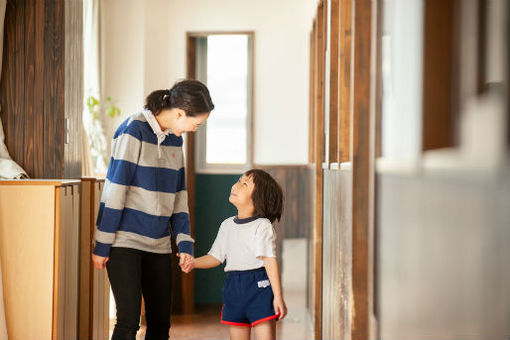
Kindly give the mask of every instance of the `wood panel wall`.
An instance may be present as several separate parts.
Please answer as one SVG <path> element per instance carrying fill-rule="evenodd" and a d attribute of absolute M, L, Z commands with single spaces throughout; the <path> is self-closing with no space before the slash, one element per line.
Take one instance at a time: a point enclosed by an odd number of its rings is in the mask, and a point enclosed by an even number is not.
<path fill-rule="evenodd" d="M 195 153 L 195 143 L 196 139 L 194 133 L 186 133 L 186 184 L 188 192 L 189 203 L 190 233 L 193 238 L 195 234 L 195 223 L 196 202 L 195 198 L 196 186 Z M 181 303 L 181 311 L 185 314 L 190 314 L 194 312 L 195 301 L 194 290 L 194 271 L 188 274 L 184 274 L 179 270 L 174 270 L 175 275 L 181 275 L 181 294 L 182 298 Z M 186 44 L 187 62 L 187 79 L 196 79 L 196 37 L 191 36 L 187 36 Z M 175 267 L 176 269 L 180 267 Z"/>
<path fill-rule="evenodd" d="M 284 209 L 282 218 L 278 225 L 278 233 L 279 239 L 288 238 L 308 238 L 310 225 L 312 221 L 312 207 L 311 203 L 312 193 L 309 180 L 311 171 L 310 167 L 303 165 L 276 166 L 262 167 L 273 176 L 281 186 L 284 193 Z"/>
<path fill-rule="evenodd" d="M 69 122 L 69 141 L 65 144 L 64 157 L 64 178 L 76 178 L 81 176 L 82 156 L 82 136 L 83 86 L 83 0 L 65 0 L 65 86 L 64 90 L 65 96 L 65 115 Z"/>
<path fill-rule="evenodd" d="M 434 165 L 404 173 L 383 169 L 377 171 L 377 263 L 376 289 L 377 315 L 379 319 L 379 339 L 420 339 L 426 338 L 475 339 L 501 339 L 510 337 L 510 300 L 509 296 L 510 268 L 507 264 L 510 253 L 506 240 L 510 239 L 510 180 L 507 162 L 490 166 L 484 157 L 475 160 L 469 163 L 457 158 L 448 159 L 448 167 Z M 508 96 L 502 95 L 500 85 L 508 89 L 509 76 L 498 77 L 499 84 L 492 88 L 486 81 L 486 55 L 492 46 L 500 46 L 497 36 L 508 38 L 508 31 L 485 37 L 487 22 L 508 21 L 508 1 L 499 1 L 507 6 L 494 17 L 484 7 L 492 1 L 431 0 L 424 2 L 423 101 L 423 150 L 448 147 L 451 151 L 468 154 L 479 137 L 474 134 L 465 134 L 459 140 L 455 133 L 471 123 L 474 116 L 481 119 L 475 130 L 484 129 L 487 136 L 498 132 L 500 124 L 508 124 L 508 116 L 498 115 L 493 125 L 486 119 L 508 103 Z M 399 37 L 399 45 L 405 42 L 405 38 Z M 490 97 L 493 105 L 484 105 Z M 480 171 L 479 166 L 487 167 L 488 171 Z M 508 57 L 503 62 L 508 71 Z"/>
<path fill-rule="evenodd" d="M 314 317 L 314 334 L 317 339 L 322 335 L 322 248 L 323 233 L 322 229 L 323 191 L 323 179 L 322 164 L 325 159 L 325 82 L 325 70 L 327 34 L 327 21 L 328 1 L 321 1 L 319 4 L 317 19 L 318 24 L 317 29 L 317 93 L 316 91 L 317 98 L 315 110 L 315 124 L 316 128 L 315 143 L 315 161 L 314 200 L 315 204 L 314 219 L 313 241 L 314 257 L 313 265 L 314 271 L 313 295 L 314 299 L 313 313 Z"/>
<path fill-rule="evenodd" d="M 78 178 L 81 174 L 81 120 L 83 96 L 82 91 L 82 0 L 63 0 L 19 1 L 9 0 L 6 7 L 2 76 L 0 83 L 0 103 L 2 107 L 1 115 L 6 137 L 6 144 L 12 158 L 25 169 L 31 178 Z M 67 125 L 70 133 L 66 141 Z"/>
<path fill-rule="evenodd" d="M 314 17 L 312 29 L 310 33 L 310 70 L 309 99 L 310 103 L 309 120 L 309 162 L 313 168 L 316 161 L 315 149 L 316 135 L 315 117 L 316 117 L 317 86 L 317 24 L 317 17 Z M 307 306 L 313 318 L 313 313 L 315 301 L 314 293 L 313 289 L 315 272 L 314 265 L 314 241 L 313 239 L 314 221 L 310 225 L 310 231 L 309 233 L 311 236 L 308 241 L 308 261 L 307 300 Z M 309 179 L 311 187 L 314 188 L 315 170 L 310 175 Z M 311 201 L 314 207 L 315 205 L 315 196 L 313 196 Z"/>
<path fill-rule="evenodd" d="M 372 51 L 373 4 L 371 0 L 359 0 L 354 7 L 354 40 L 353 45 L 354 51 L 352 131 L 352 211 L 352 283 L 354 306 L 354 313 L 352 322 L 351 335 L 353 339 L 369 339 L 370 316 L 373 304 L 370 292 L 372 282 L 370 276 L 373 247 L 370 243 L 372 222 L 370 201 L 374 186 L 373 179 L 373 154 L 371 154 L 371 139 L 375 131 L 370 128 L 373 121 L 371 106 L 372 84 L 371 72 L 372 68 Z"/>
<path fill-rule="evenodd" d="M 455 113 L 453 90 L 454 86 L 453 80 L 454 64 L 454 29 L 455 25 L 454 16 L 456 0 L 429 0 L 424 3 L 424 33 L 425 37 L 424 44 L 423 119 L 423 125 L 422 144 L 423 150 L 428 150 L 455 146 L 456 132 L 454 131 Z M 437 129 L 438 124 L 443 128 Z"/>
<path fill-rule="evenodd" d="M 342 171 L 326 170 L 324 176 L 325 183 L 329 183 L 324 189 L 324 245 L 323 310 L 323 317 L 322 338 L 334 340 L 349 339 L 351 335 L 351 321 L 353 317 L 351 288 L 352 280 L 352 215 L 344 212 L 352 209 L 352 173 L 348 171 Z"/>
<path fill-rule="evenodd" d="M 340 133 L 339 128 L 339 75 L 339 68 L 340 64 L 339 59 L 339 37 L 340 31 L 339 22 L 340 18 L 339 11 L 339 4 L 340 0 L 330 0 L 330 12 L 336 15 L 331 15 L 330 22 L 330 43 L 328 47 L 330 56 L 329 102 L 329 163 L 335 163 L 339 162 L 339 137 Z"/>
<path fill-rule="evenodd" d="M 91 177 L 82 178 L 80 197 L 81 202 L 80 213 L 80 284 L 78 322 L 78 339 L 83 340 L 94 339 L 103 340 L 109 338 L 109 309 L 110 287 L 106 270 L 98 270 L 94 268 L 91 259 L 91 254 L 93 250 L 93 242 L 97 216 L 99 209 L 101 194 L 104 184 L 104 179 L 99 179 Z"/>
<path fill-rule="evenodd" d="M 328 0 L 319 2 L 311 34 L 310 97 L 311 154 L 310 161 L 316 169 L 311 180 L 315 194 L 315 216 L 309 258 L 314 267 L 310 272 L 310 311 L 314 321 L 316 339 L 421 339 L 425 336 L 479 339 L 492 339 L 508 337 L 508 300 L 496 298 L 508 295 L 506 287 L 510 273 L 503 263 L 507 258 L 507 247 L 498 240 L 508 239 L 508 200 L 501 197 L 507 195 L 509 182 L 507 176 L 492 176 L 502 169 L 495 169 L 494 173 L 478 172 L 462 163 L 455 167 L 408 174 L 379 172 L 377 184 L 375 174 L 375 157 L 381 155 L 382 95 L 381 82 L 382 0 L 339 0 L 339 12 L 334 9 L 336 1 Z M 484 9 L 468 12 L 476 17 L 467 17 L 463 6 L 484 5 L 485 1 L 430 0 L 424 3 L 423 100 L 423 150 L 455 146 L 457 129 L 462 118 L 457 112 L 466 99 L 475 100 L 475 92 L 459 101 L 458 87 L 466 73 L 474 72 L 478 90 L 485 94 L 490 91 L 479 68 L 483 67 L 484 51 L 478 50 L 479 65 L 465 63 L 459 53 L 459 45 L 476 43 L 479 49 L 487 38 L 473 36 L 472 24 L 481 26 L 478 35 L 483 35 Z M 336 20 L 339 15 L 339 86 L 332 80 L 323 87 L 322 44 L 321 35 L 324 31 L 321 22 L 326 4 L 330 4 L 331 25 L 325 30 L 336 40 Z M 324 94 L 339 100 L 338 139 L 330 138 L 329 156 L 332 163 L 336 148 L 340 154 L 338 169 L 330 164 L 322 164 L 322 147 L 325 139 L 321 113 Z M 327 52 L 331 60 L 329 77 L 335 77 L 336 52 L 333 41 Z M 335 131 L 334 103 L 330 103 L 330 137 Z M 460 19 L 471 33 L 459 32 Z M 434 240 L 434 252 L 427 248 L 427 240 Z M 320 262 L 316 256 L 318 248 L 322 251 Z M 314 285 L 321 281 L 321 291 Z M 321 314 L 315 309 L 322 304 Z M 509 124 L 506 116 L 501 124 Z M 487 106 L 480 110 L 492 110 Z"/>
<path fill-rule="evenodd" d="M 378 30 L 382 27 L 378 21 L 378 1 L 364 0 L 329 0 L 319 2 L 311 36 L 310 94 L 311 105 L 310 120 L 314 125 L 311 131 L 314 151 L 309 153 L 315 170 L 312 180 L 315 208 L 311 247 L 309 257 L 313 266 L 311 282 L 309 309 L 312 315 L 316 339 L 368 339 L 376 334 L 371 333 L 374 307 L 373 301 L 374 223 L 374 176 L 376 109 L 376 94 L 379 72 L 377 53 Z M 324 121 L 329 118 L 329 143 L 326 143 Z M 325 60 L 329 60 L 329 83 L 325 83 Z M 328 113 L 324 109 L 324 97 L 330 97 Z M 324 43 L 329 34 L 330 46 L 326 49 Z M 329 25 L 325 19 L 329 12 L 331 18 Z M 324 164 L 327 153 L 330 161 Z"/>
<path fill-rule="evenodd" d="M 309 117 L 308 156 L 308 162 L 313 164 L 315 161 L 315 118 L 314 111 L 315 113 L 316 87 L 316 47 L 316 31 L 317 21 L 318 20 L 314 19 L 312 29 L 310 33 L 310 52 L 309 59 L 310 57 L 309 76 Z"/>
<path fill-rule="evenodd" d="M 352 27 L 353 9 L 353 0 L 341 0 L 340 9 L 339 48 L 339 76 L 340 80 L 339 89 L 339 145 L 338 149 L 339 155 L 339 162 L 348 162 L 351 160 L 350 155 L 351 143 L 350 139 L 351 119 L 352 87 L 352 78 L 351 74 L 352 62 L 352 38 L 353 32 Z"/>

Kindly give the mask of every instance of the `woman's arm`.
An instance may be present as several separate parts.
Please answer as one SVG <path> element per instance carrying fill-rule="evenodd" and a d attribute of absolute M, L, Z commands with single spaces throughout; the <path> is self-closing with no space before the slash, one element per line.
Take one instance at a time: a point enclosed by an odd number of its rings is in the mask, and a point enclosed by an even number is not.
<path fill-rule="evenodd" d="M 278 264 L 276 258 L 272 257 L 263 257 L 264 263 L 265 268 L 269 278 L 274 296 L 274 303 L 273 301 L 275 313 L 279 315 L 278 321 L 279 320 L 283 319 L 287 313 L 287 308 L 284 301 L 282 293 L 281 282 Z"/>
<path fill-rule="evenodd" d="M 141 131 L 134 124 L 126 125 L 123 123 L 117 130 L 115 134 L 116 136 L 112 142 L 112 147 L 111 160 L 108 169 L 102 195 L 96 222 L 97 227 L 94 234 L 95 243 L 93 253 L 96 257 L 92 257 L 95 267 L 99 269 L 104 269 L 105 259 L 109 257 L 111 247 L 115 240 L 117 230 L 119 229 L 129 189 L 136 175 L 136 171 L 139 161 L 142 144 L 142 138 Z"/>

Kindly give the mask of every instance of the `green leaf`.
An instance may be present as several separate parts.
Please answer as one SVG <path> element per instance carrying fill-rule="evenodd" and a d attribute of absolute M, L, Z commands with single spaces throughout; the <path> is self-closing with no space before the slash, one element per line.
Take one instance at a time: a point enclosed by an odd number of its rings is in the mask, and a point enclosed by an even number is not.
<path fill-rule="evenodd" d="M 108 106 L 107 113 L 111 118 L 114 118 L 115 114 L 115 108 L 114 106 L 110 106 L 109 108 Z"/>

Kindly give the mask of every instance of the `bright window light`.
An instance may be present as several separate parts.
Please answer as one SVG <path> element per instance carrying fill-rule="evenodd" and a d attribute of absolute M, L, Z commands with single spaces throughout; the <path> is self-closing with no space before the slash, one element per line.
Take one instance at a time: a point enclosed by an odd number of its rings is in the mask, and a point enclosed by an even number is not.
<path fill-rule="evenodd" d="M 247 150 L 248 136 L 247 132 L 248 112 L 248 86 L 249 82 L 248 61 L 248 35 L 209 35 L 207 39 L 207 84 L 214 102 L 215 108 L 207 122 L 206 133 L 206 164 L 247 164 Z"/>

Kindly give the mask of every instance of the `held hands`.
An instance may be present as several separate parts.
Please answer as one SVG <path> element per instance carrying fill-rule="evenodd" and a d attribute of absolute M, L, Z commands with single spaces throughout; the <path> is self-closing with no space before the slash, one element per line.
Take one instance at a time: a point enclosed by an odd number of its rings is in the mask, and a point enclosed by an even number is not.
<path fill-rule="evenodd" d="M 287 308 L 284 301 L 282 297 L 276 297 L 275 295 L 273 303 L 275 314 L 279 315 L 278 320 L 281 320 L 286 316 L 287 312 Z"/>
<path fill-rule="evenodd" d="M 194 258 L 193 256 L 186 253 L 177 253 L 177 255 L 180 259 L 179 262 L 179 266 L 180 266 L 182 271 L 186 273 L 192 272 L 190 271 L 194 269 Z M 93 254 L 92 255 L 92 260 L 94 267 L 100 270 L 105 268 L 106 267 L 106 263 L 109 259 L 109 257 L 103 257 Z"/>
<path fill-rule="evenodd" d="M 193 256 L 189 254 L 185 253 L 177 253 L 176 255 L 180 258 L 179 263 L 179 265 L 184 273 L 188 273 L 192 271 L 194 268 L 194 264 L 195 260 Z"/>

